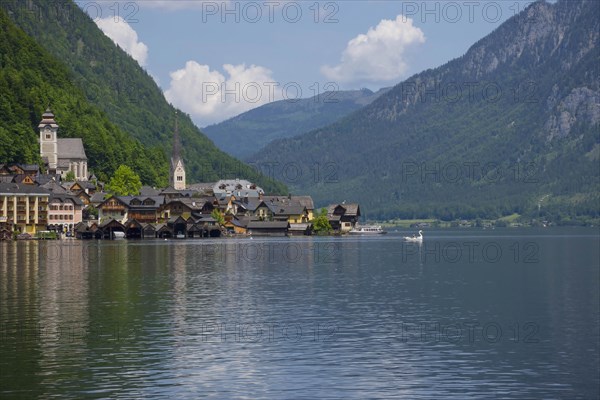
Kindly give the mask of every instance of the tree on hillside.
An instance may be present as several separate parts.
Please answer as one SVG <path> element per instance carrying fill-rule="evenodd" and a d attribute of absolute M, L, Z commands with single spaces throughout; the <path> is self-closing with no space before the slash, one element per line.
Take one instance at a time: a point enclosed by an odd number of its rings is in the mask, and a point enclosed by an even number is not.
<path fill-rule="evenodd" d="M 123 196 L 138 195 L 142 185 L 140 178 L 131 168 L 126 165 L 120 165 L 111 179 L 107 186 L 107 190 L 114 195 L 119 196 Z"/>

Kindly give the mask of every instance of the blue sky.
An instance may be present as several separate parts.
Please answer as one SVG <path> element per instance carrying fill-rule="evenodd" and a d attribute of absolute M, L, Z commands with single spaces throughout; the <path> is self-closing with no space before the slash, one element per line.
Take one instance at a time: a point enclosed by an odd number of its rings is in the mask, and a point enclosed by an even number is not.
<path fill-rule="evenodd" d="M 153 0 L 116 2 L 112 1 L 78 1 L 79 6 L 91 15 L 104 32 L 137 60 L 155 79 L 170 102 L 192 116 L 200 127 L 224 120 L 271 101 L 311 96 L 326 90 L 345 90 L 366 87 L 374 90 L 399 83 L 414 74 L 428 68 L 434 68 L 464 54 L 470 46 L 528 5 L 530 1 L 507 0 L 503 1 L 295 1 L 283 0 L 263 1 Z"/>

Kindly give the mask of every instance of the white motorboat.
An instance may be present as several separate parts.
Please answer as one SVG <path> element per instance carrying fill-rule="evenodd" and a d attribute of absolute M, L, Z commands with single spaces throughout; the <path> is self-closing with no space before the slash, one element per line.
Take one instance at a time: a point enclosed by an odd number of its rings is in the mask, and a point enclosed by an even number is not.
<path fill-rule="evenodd" d="M 113 231 L 113 238 L 116 239 L 121 239 L 125 238 L 125 232 L 119 231 Z"/>
<path fill-rule="evenodd" d="M 382 234 L 386 234 L 387 232 L 383 230 L 381 226 L 371 225 L 365 225 L 363 226 L 355 226 L 351 231 L 350 229 L 349 234 L 358 235 L 367 235 Z"/>

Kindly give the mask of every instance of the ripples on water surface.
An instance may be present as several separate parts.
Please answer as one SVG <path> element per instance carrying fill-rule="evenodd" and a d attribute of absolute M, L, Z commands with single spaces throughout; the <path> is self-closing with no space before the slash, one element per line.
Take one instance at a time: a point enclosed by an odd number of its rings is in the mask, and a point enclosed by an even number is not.
<path fill-rule="evenodd" d="M 596 230 L 547 230 L 445 231 L 427 232 L 424 246 L 402 243 L 400 232 L 378 237 L 112 242 L 0 242 L 0 398 L 148 398 L 395 398 L 418 399 L 447 398 L 540 398 L 591 399 L 599 396 L 599 238 Z"/>

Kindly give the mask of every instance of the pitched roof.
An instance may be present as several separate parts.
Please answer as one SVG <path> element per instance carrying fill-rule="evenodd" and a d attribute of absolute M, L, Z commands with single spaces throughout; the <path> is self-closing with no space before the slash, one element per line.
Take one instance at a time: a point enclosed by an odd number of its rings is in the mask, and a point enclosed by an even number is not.
<path fill-rule="evenodd" d="M 64 203 L 69 201 L 72 202 L 76 205 L 83 206 L 83 203 L 80 198 L 77 197 L 69 194 L 63 193 L 53 193 L 50 197 L 50 202 L 57 201 Z"/>
<path fill-rule="evenodd" d="M 334 214 L 336 208 L 341 207 L 345 210 L 343 215 L 348 216 L 360 216 L 360 211 L 359 204 L 355 203 L 351 203 L 347 204 L 343 203 L 341 204 L 332 204 L 327 207 L 327 212 L 328 216 L 333 215 L 333 212 Z"/>
<path fill-rule="evenodd" d="M 19 194 L 47 195 L 51 194 L 49 191 L 41 187 L 34 185 L 21 184 L 13 183 L 0 183 L 0 194 L 6 194 L 10 195 Z"/>
<path fill-rule="evenodd" d="M 308 210 L 314 210 L 314 204 L 313 200 L 311 196 L 292 196 L 292 201 L 296 201 L 306 208 Z"/>
<path fill-rule="evenodd" d="M 67 190 L 60 185 L 55 181 L 54 180 L 50 180 L 50 181 L 40 186 L 54 193 L 55 194 L 66 194 Z"/>
<path fill-rule="evenodd" d="M 157 228 L 154 224 L 148 223 L 143 225 L 143 229 L 144 231 L 151 230 L 156 231 L 157 229 Z"/>
<path fill-rule="evenodd" d="M 87 198 L 88 200 L 91 199 L 91 195 L 87 193 L 83 190 L 78 190 L 80 191 L 73 192 L 75 196 L 76 196 L 81 198 L 82 196 Z"/>
<path fill-rule="evenodd" d="M 81 222 L 75 225 L 75 230 L 76 232 L 81 233 L 90 232 L 90 230 L 88 226 L 83 222 Z"/>
<path fill-rule="evenodd" d="M 202 192 L 213 193 L 213 188 L 215 184 L 215 182 L 211 182 L 209 183 L 196 183 L 189 185 L 188 184 L 188 189 L 193 191 Z"/>
<path fill-rule="evenodd" d="M 98 226 L 101 230 L 102 229 L 108 226 L 112 226 L 122 228 L 125 226 L 118 221 L 112 218 L 108 218 L 107 220 L 102 223 Z"/>
<path fill-rule="evenodd" d="M 63 138 L 61 139 L 57 139 L 58 149 L 58 159 L 80 159 L 87 160 L 82 140 L 81 138 Z"/>
<path fill-rule="evenodd" d="M 131 208 L 141 209 L 145 208 L 150 209 L 155 209 L 160 207 L 164 203 L 165 197 L 163 196 L 118 196 L 117 198 L 126 205 Z M 149 199 L 155 203 L 153 204 L 144 204 L 144 202 Z M 131 204 L 134 200 L 138 200 L 141 204 Z"/>
<path fill-rule="evenodd" d="M 343 206 L 346 210 L 345 216 L 346 215 L 352 215 L 359 216 L 360 214 L 360 212 L 359 205 L 355 203 L 352 203 L 348 204 L 344 204 Z"/>
<path fill-rule="evenodd" d="M 248 198 L 247 202 L 246 199 L 242 200 L 236 200 L 234 203 L 248 211 L 252 211 L 252 212 L 256 211 L 259 207 L 264 206 L 269 207 L 263 201 L 257 198 Z"/>
<path fill-rule="evenodd" d="M 52 181 L 58 181 L 60 177 L 56 174 L 38 174 L 36 178 L 36 183 L 40 184 L 38 185 L 43 185 Z"/>
<path fill-rule="evenodd" d="M 101 203 L 105 200 L 104 197 L 107 194 L 102 192 L 101 192 L 97 192 L 93 194 L 90 199 L 90 203 Z"/>
<path fill-rule="evenodd" d="M 211 216 L 202 216 L 195 222 L 198 223 L 214 223 L 217 221 Z"/>
<path fill-rule="evenodd" d="M 235 216 L 237 217 L 232 218 L 230 222 L 235 226 L 246 228 L 248 224 L 251 220 L 249 217 L 239 217 Z"/>
<path fill-rule="evenodd" d="M 141 229 L 143 228 L 142 224 L 138 221 L 135 219 L 128 219 L 124 225 L 124 226 L 128 228 L 128 229 L 132 227 L 137 227 Z"/>
<path fill-rule="evenodd" d="M 179 191 L 175 189 L 171 186 L 169 186 L 161 191 L 160 194 L 180 194 L 180 191 Z"/>
<path fill-rule="evenodd" d="M 39 172 L 39 165 L 37 164 L 20 164 L 18 165 L 22 168 L 21 169 L 27 172 Z"/>
<path fill-rule="evenodd" d="M 147 185 L 143 186 L 142 186 L 140 190 L 140 196 L 158 196 L 160 193 L 160 191 L 149 186 L 145 186 Z"/>
<path fill-rule="evenodd" d="M 76 181 L 73 185 L 77 184 L 78 185 L 82 188 L 85 189 L 95 189 L 96 187 L 96 186 L 93 182 L 87 181 Z"/>
<path fill-rule="evenodd" d="M 177 198 L 169 201 L 167 204 L 178 203 L 178 202 L 183 204 L 189 208 L 193 211 L 199 211 L 203 209 L 206 204 L 213 205 L 214 197 L 202 197 L 190 198 L 186 197 L 184 198 Z"/>
<path fill-rule="evenodd" d="M 270 210 L 276 215 L 298 215 L 303 214 L 306 209 L 305 207 L 297 203 L 287 204 L 274 204 L 266 203 Z"/>
<path fill-rule="evenodd" d="M 286 229 L 290 226 L 287 221 L 267 221 L 251 220 L 247 225 L 247 229 Z"/>
<path fill-rule="evenodd" d="M 128 202 L 124 196 L 112 196 L 102 200 L 102 202 L 97 206 L 100 207 L 102 206 L 106 203 L 112 200 L 115 200 L 125 206 L 128 207 Z"/>
<path fill-rule="evenodd" d="M 26 174 L 17 174 L 13 176 L 13 182 L 18 183 L 22 183 L 26 180 L 27 180 L 33 183 L 34 181 L 32 177 L 30 175 Z"/>

